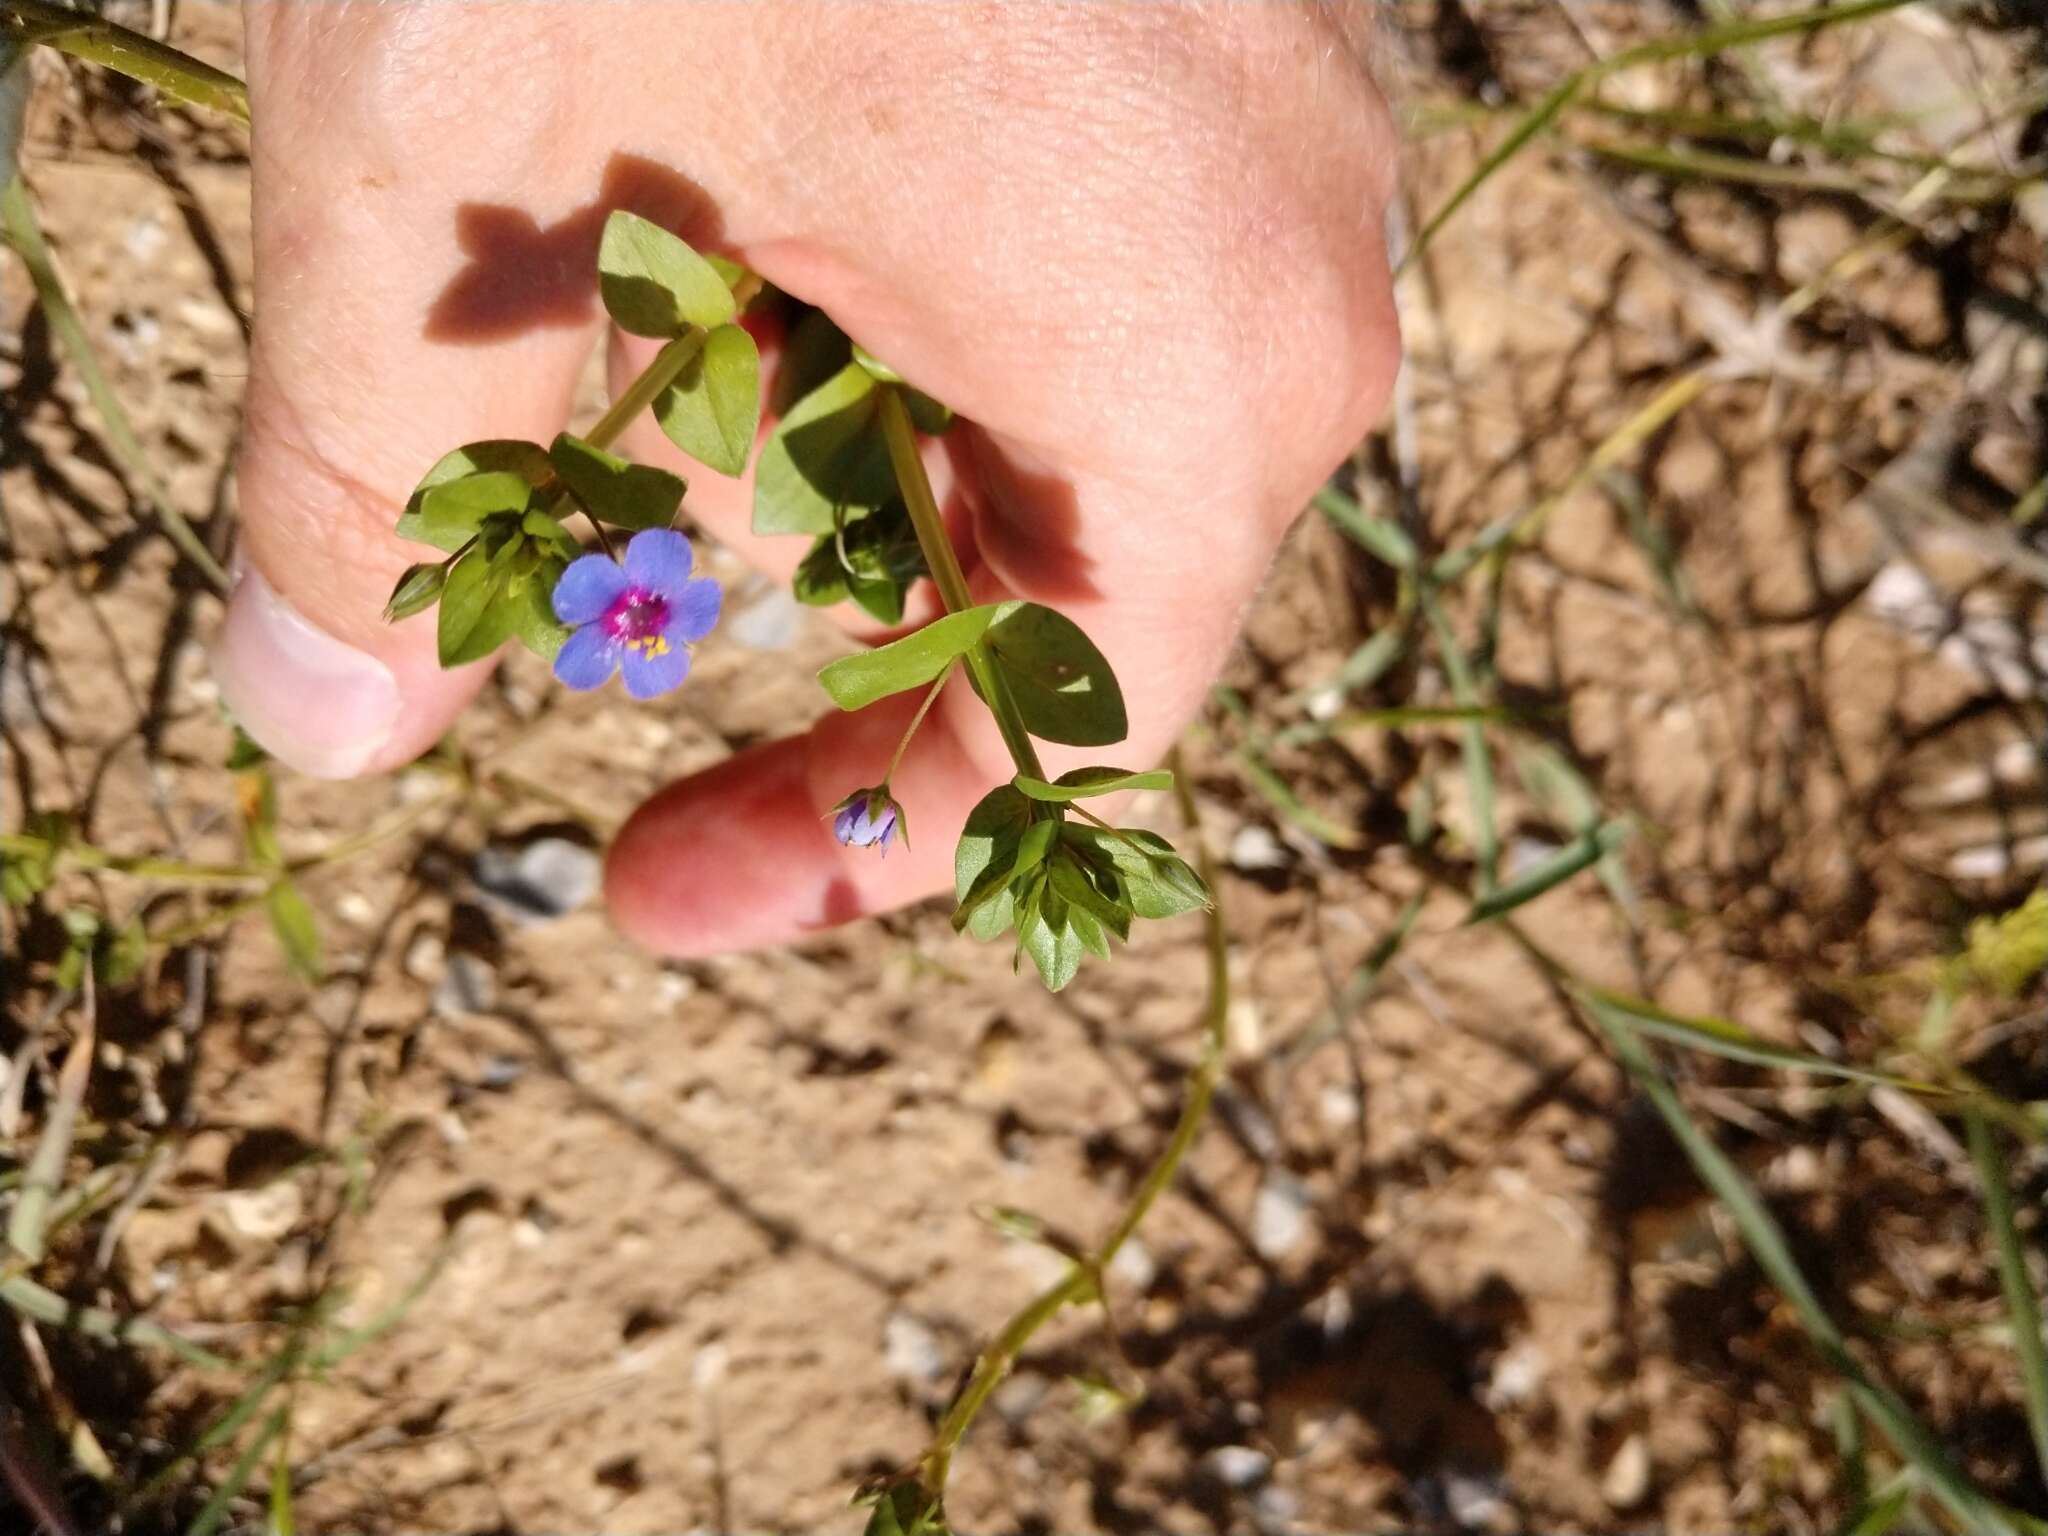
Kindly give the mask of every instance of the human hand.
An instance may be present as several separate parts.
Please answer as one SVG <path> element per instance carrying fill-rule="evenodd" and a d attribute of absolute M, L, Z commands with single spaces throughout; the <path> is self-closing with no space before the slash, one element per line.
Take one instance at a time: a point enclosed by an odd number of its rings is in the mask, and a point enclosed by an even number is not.
<path fill-rule="evenodd" d="M 390 769 L 431 745 L 480 685 L 486 665 L 441 671 L 429 623 L 387 627 L 379 616 L 395 575 L 418 555 L 389 529 L 422 470 L 457 441 L 554 435 L 602 317 L 590 273 L 605 213 L 629 206 L 829 312 L 854 338 L 974 424 L 948 436 L 938 472 L 980 602 L 1019 596 L 1057 605 L 1092 635 L 1126 684 L 1130 763 L 1154 761 L 1197 707 L 1292 516 L 1378 413 L 1393 372 L 1397 342 L 1378 224 L 1392 176 L 1392 131 L 1336 6 L 717 4 L 320 5 L 249 4 L 258 302 L 241 483 L 245 568 L 217 654 L 223 691 L 249 730 L 289 764 L 328 777 Z M 889 700 L 672 785 L 634 814 L 610 855 L 606 892 L 621 926 L 658 949 L 691 954 L 769 943 L 943 889 L 967 808 L 1012 771 L 987 716 L 957 682 L 943 696 L 893 781 L 916 820 L 916 848 L 883 861 L 835 843 L 822 813 L 887 761 L 914 701 Z M 751 481 L 693 473 L 690 511 L 730 549 L 785 577 L 804 546 L 750 534 Z M 644 462 L 687 467 L 645 418 L 619 446 Z M 614 337 L 614 381 L 636 373 L 649 351 Z"/>

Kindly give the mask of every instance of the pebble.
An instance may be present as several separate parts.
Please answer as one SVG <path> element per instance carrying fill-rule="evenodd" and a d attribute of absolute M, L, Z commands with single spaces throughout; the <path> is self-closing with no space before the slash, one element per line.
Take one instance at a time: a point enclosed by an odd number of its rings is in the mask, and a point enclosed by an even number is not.
<path fill-rule="evenodd" d="M 254 1189 L 231 1191 L 221 1197 L 222 1210 L 229 1228 L 239 1236 L 257 1241 L 275 1241 L 290 1231 L 303 1213 L 303 1196 L 297 1183 L 287 1178 Z"/>
<path fill-rule="evenodd" d="M 1221 1481 L 1232 1488 L 1248 1488 L 1264 1479 L 1270 1468 L 1270 1458 L 1254 1448 L 1240 1445 L 1227 1445 L 1213 1449 L 1203 1459 L 1204 1466 Z"/>
<path fill-rule="evenodd" d="M 944 1371 L 944 1359 L 938 1340 L 927 1325 L 908 1313 L 897 1311 L 890 1314 L 885 1321 L 883 1343 L 884 1368 L 892 1376 L 902 1380 L 924 1382 L 936 1379 Z"/>
<path fill-rule="evenodd" d="M 1649 1493 L 1652 1467 L 1648 1444 L 1644 1436 L 1639 1432 L 1628 1436 L 1608 1466 L 1601 1483 L 1602 1497 L 1615 1510 L 1629 1510 L 1642 1503 Z"/>
<path fill-rule="evenodd" d="M 1295 1250 L 1307 1235 L 1310 1219 L 1309 1191 L 1297 1180 L 1283 1173 L 1269 1173 L 1261 1183 L 1254 1200 L 1251 1224 L 1251 1234 L 1256 1251 L 1267 1260 L 1276 1260 Z"/>
<path fill-rule="evenodd" d="M 1242 871 L 1276 870 L 1286 868 L 1292 861 L 1292 855 L 1271 829 L 1261 823 L 1247 823 L 1232 836 L 1226 858 L 1231 866 Z"/>
<path fill-rule="evenodd" d="M 1138 1292 L 1148 1291 L 1157 1275 L 1157 1265 L 1140 1238 L 1132 1237 L 1126 1241 L 1108 1267 L 1108 1273 L 1111 1279 Z"/>
<path fill-rule="evenodd" d="M 1513 1512 L 1506 1498 L 1504 1483 L 1498 1475 L 1477 1475 L 1452 1470 L 1444 1475 L 1442 1485 L 1445 1508 L 1452 1521 L 1460 1530 L 1489 1531 L 1513 1528 Z"/>
<path fill-rule="evenodd" d="M 541 922 L 559 918 L 587 904 L 597 892 L 601 879 L 601 861 L 597 851 L 562 837 L 542 836 L 520 846 L 492 843 L 479 850 L 472 863 L 472 875 L 487 905 L 521 922 Z"/>
<path fill-rule="evenodd" d="M 474 955 L 459 951 L 445 956 L 445 969 L 434 991 L 432 1005 L 434 1012 L 443 1017 L 456 1015 L 490 1012 L 495 1001 L 496 977 L 488 963 Z"/>

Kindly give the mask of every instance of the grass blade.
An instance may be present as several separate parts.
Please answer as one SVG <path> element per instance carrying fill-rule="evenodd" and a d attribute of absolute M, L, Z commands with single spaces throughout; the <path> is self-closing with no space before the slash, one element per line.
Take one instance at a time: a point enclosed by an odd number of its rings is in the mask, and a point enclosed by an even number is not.
<path fill-rule="evenodd" d="M 56 1092 L 47 1109 L 42 1132 L 25 1174 L 7 1227 L 7 1246 L 33 1264 L 45 1256 L 45 1230 L 51 1203 L 60 1188 L 64 1166 L 70 1153 L 73 1131 L 89 1076 L 94 1048 L 95 1034 L 90 961 L 84 983 L 86 1001 L 83 1023 L 67 1054 L 59 1075 Z"/>
<path fill-rule="evenodd" d="M 2001 1282 L 2014 1340 L 2014 1347 L 2025 1398 L 2030 1429 L 2041 1475 L 2048 1480 L 2048 1349 L 2044 1349 L 2041 1313 L 2015 1222 L 2010 1188 L 1993 1129 L 1981 1110 L 1972 1107 L 1965 1116 L 1969 1148 L 1983 1191 L 1986 1219 L 1996 1242 Z"/>
<path fill-rule="evenodd" d="M 227 1517 L 230 1504 L 241 1494 L 270 1446 L 284 1432 L 288 1410 L 281 1405 L 268 1416 L 259 1432 L 250 1441 L 187 1529 L 186 1536 L 213 1536 Z"/>
<path fill-rule="evenodd" d="M 250 119 L 247 89 L 238 78 L 145 35 L 92 15 L 40 0 L 5 0 L 0 5 L 0 34 L 19 43 L 43 43 L 150 85 L 187 104 L 220 112 L 245 123 Z"/>
<path fill-rule="evenodd" d="M 1420 557 L 1408 534 L 1393 521 L 1366 513 L 1352 497 L 1326 485 L 1315 494 L 1313 503 L 1329 521 L 1376 558 L 1400 571 L 1413 571 Z"/>
<path fill-rule="evenodd" d="M 1860 1407 L 1903 1457 L 1917 1468 L 1929 1488 L 1966 1529 L 1984 1536 L 2005 1536 L 2018 1512 L 2003 1510 L 1968 1482 L 1936 1439 L 1889 1387 L 1876 1380 L 1848 1349 L 1847 1342 L 1798 1267 L 1781 1228 L 1738 1168 L 1698 1126 L 1678 1097 L 1675 1088 L 1650 1057 L 1630 1020 L 1594 999 L 1587 999 L 1587 1010 L 1710 1190 L 1727 1209 L 1753 1259 L 1792 1308 L 1817 1353 L 1841 1376 Z"/>
<path fill-rule="evenodd" d="M 1619 847 L 1628 833 L 1627 823 L 1611 821 L 1586 832 L 1519 877 L 1476 900 L 1465 920 L 1467 926 L 1495 919 L 1523 905 L 1588 868 Z"/>
<path fill-rule="evenodd" d="M 1692 34 L 1650 40 L 1585 67 L 1566 77 L 1523 116 L 1420 230 L 1396 270 L 1396 276 L 1407 269 L 1454 214 L 1490 179 L 1558 118 L 1590 86 L 1611 75 L 1646 64 L 1692 57 L 1705 57 L 1779 37 L 1807 33 L 1866 19 L 1911 3 L 1915 0 L 1850 0 L 1846 3 L 1756 20 L 1745 20 L 1709 27 Z"/>
<path fill-rule="evenodd" d="M 1463 727 L 1463 757 L 1467 779 L 1478 893 L 1482 900 L 1493 894 L 1496 885 L 1499 850 L 1493 767 L 1482 724 L 1474 720 Z M 1454 695 L 1460 705 L 1473 708 L 1479 704 L 1473 671 L 1445 613 L 1433 594 L 1425 590 L 1420 598 L 1424 614 L 1437 639 Z"/>
<path fill-rule="evenodd" d="M 0 237 L 24 262 L 50 328 L 70 358 L 102 423 L 108 449 L 155 512 L 167 536 L 219 593 L 227 593 L 228 576 L 192 527 L 173 506 L 165 486 L 155 472 L 125 410 L 101 368 L 87 332 L 55 268 L 24 181 L 17 175 L 0 192 Z"/>
<path fill-rule="evenodd" d="M 1702 1016 L 1690 1017 L 1676 1014 L 1648 1001 L 1597 988 L 1581 988 L 1586 999 L 1624 1015 L 1639 1032 L 1691 1050 L 1750 1065 L 1834 1077 L 1921 1094 L 1943 1094 L 1949 1092 L 1939 1085 L 1857 1066 L 1767 1042 L 1731 1020 Z"/>
<path fill-rule="evenodd" d="M 76 1306 L 55 1292 L 21 1275 L 0 1279 L 0 1302 L 31 1320 L 69 1329 L 110 1342 L 128 1342 L 162 1348 L 188 1362 L 205 1369 L 227 1369 L 233 1363 L 148 1319 L 124 1319 L 102 1308 Z"/>

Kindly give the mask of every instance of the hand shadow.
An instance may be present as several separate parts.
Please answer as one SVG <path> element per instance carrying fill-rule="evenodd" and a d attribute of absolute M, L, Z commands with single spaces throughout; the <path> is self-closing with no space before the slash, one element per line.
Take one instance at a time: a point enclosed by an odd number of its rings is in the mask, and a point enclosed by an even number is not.
<path fill-rule="evenodd" d="M 608 160 L 595 201 L 543 227 L 529 211 L 500 205 L 465 203 L 456 212 L 456 237 L 467 259 L 434 302 L 423 331 L 435 343 L 477 344 L 501 340 L 535 329 L 589 324 L 597 291 L 596 261 L 605 221 L 614 210 L 628 210 L 678 233 L 699 250 L 717 249 L 723 228 L 719 212 L 701 187 L 671 169 L 644 158 L 620 154 Z"/>

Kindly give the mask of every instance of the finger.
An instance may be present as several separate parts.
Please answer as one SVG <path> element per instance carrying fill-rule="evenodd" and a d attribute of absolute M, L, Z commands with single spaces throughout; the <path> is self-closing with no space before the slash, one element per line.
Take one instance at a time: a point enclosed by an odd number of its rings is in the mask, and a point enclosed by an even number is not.
<path fill-rule="evenodd" d="M 549 439 L 565 417 L 598 320 L 593 301 L 563 275 L 591 272 L 599 222 L 527 179 L 520 160 L 456 143 L 443 149 L 463 163 L 465 211 L 439 178 L 415 173 L 421 145 L 397 142 L 388 55 L 407 57 L 409 17 L 360 9 L 252 4 L 248 18 L 251 88 L 263 131 L 255 139 L 253 173 L 258 306 L 239 480 L 242 527 L 237 580 L 214 657 L 222 693 L 241 724 L 277 757 L 310 774 L 338 778 L 395 766 L 432 744 L 483 680 L 488 662 L 446 672 L 437 665 L 432 614 L 387 626 L 380 613 L 399 573 L 435 552 L 397 539 L 392 526 L 413 485 L 445 451 L 490 436 Z M 512 104 L 496 103 L 472 119 L 517 142 L 530 131 Z M 495 203 L 532 210 L 525 230 L 491 225 Z M 338 68 L 328 49 L 357 50 L 365 69 Z M 465 60 L 477 80 L 498 79 L 486 57 Z M 441 102 L 458 121 L 462 103 Z"/>

